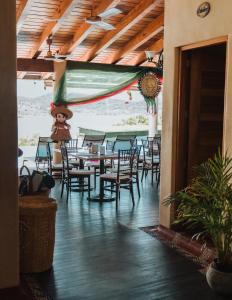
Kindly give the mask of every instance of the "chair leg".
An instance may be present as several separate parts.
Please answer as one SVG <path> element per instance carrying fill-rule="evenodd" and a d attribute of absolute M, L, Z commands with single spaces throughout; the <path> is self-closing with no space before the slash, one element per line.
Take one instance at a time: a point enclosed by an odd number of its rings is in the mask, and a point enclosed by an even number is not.
<path fill-rule="evenodd" d="M 154 170 L 152 166 L 151 173 L 152 179 L 151 177 L 152 181 L 151 179 L 152 182 L 152 186 L 153 185 L 154 179 Z"/>
<path fill-rule="evenodd" d="M 61 199 L 63 197 L 64 183 L 63 179 L 62 181 L 61 194 Z"/>
<path fill-rule="evenodd" d="M 90 200 L 90 174 L 88 177 L 88 197 Z"/>
<path fill-rule="evenodd" d="M 118 209 L 118 205 L 119 195 L 119 189 L 120 187 L 118 183 L 116 183 L 116 209 Z"/>
<path fill-rule="evenodd" d="M 136 180 L 137 188 L 139 197 L 140 199 L 140 190 L 139 179 L 138 172 L 136 175 Z"/>
<path fill-rule="evenodd" d="M 94 189 L 96 189 L 96 179 L 97 175 L 96 168 L 94 168 Z"/>
<path fill-rule="evenodd" d="M 133 207 L 135 205 L 134 198 L 133 186 L 133 182 L 131 181 L 129 185 L 131 197 L 132 199 Z"/>
<path fill-rule="evenodd" d="M 82 182 L 81 191 L 81 197 L 83 198 L 85 186 L 85 178 L 82 178 Z"/>
<path fill-rule="evenodd" d="M 157 181 L 157 189 L 160 183 L 160 172 L 159 170 Z"/>
<path fill-rule="evenodd" d="M 145 171 L 144 166 L 142 170 L 141 183 L 143 181 L 144 173 Z"/>
<path fill-rule="evenodd" d="M 111 183 L 111 195 L 112 195 L 114 187 L 114 183 L 112 181 Z"/>
<path fill-rule="evenodd" d="M 148 170 L 146 168 L 145 173 L 145 178 L 146 178 L 148 174 Z"/>
<path fill-rule="evenodd" d="M 70 185 L 70 179 L 68 179 L 66 186 L 66 191 L 67 193 L 66 198 L 66 202 L 68 202 L 69 193 Z"/>

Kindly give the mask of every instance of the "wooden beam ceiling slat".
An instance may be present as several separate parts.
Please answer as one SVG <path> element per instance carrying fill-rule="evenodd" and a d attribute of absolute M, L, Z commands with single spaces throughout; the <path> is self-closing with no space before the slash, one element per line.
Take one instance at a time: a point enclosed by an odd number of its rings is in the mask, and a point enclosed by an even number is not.
<path fill-rule="evenodd" d="M 16 20 L 17 28 L 16 30 L 17 36 L 25 20 L 28 15 L 33 3 L 33 0 L 22 0 L 20 4 L 16 13 Z"/>
<path fill-rule="evenodd" d="M 49 22 L 46 27 L 42 33 L 40 38 L 38 42 L 36 43 L 34 47 L 31 51 L 30 54 L 30 58 L 34 57 L 35 53 L 36 54 L 46 41 L 46 40 L 50 34 L 53 34 L 59 29 L 64 18 L 68 16 L 75 6 L 77 4 L 78 0 L 67 0 L 63 1 L 57 12 L 53 17 L 53 19 L 57 19 L 57 20 Z"/>
<path fill-rule="evenodd" d="M 130 28 L 135 24 L 140 21 L 143 17 L 162 2 L 162 0 L 143 0 L 131 10 L 123 20 L 118 24 L 114 30 L 108 32 L 100 42 L 93 46 L 90 50 L 86 52 L 84 56 L 80 58 L 80 60 L 85 61 L 89 61 L 95 58 L 95 56 L 108 47 L 114 42 Z"/>
<path fill-rule="evenodd" d="M 28 72 L 21 71 L 19 72 L 17 72 L 17 79 L 24 79 L 24 78 L 27 73 Z"/>
<path fill-rule="evenodd" d="M 17 2 L 17 11 L 16 20 L 18 21 L 17 32 L 19 32 L 17 46 L 17 56 L 23 58 L 32 58 L 30 67 L 28 62 L 19 62 L 19 67 L 22 72 L 18 72 L 18 77 L 23 78 L 27 78 L 24 72 L 49 72 L 46 74 L 42 73 L 42 79 L 47 79 L 53 70 L 52 62 L 42 61 L 35 65 L 35 60 L 40 56 L 44 56 L 47 50 L 46 40 L 50 33 L 53 35 L 53 43 L 51 49 L 54 53 L 58 48 L 61 54 L 67 54 L 72 53 L 72 59 L 82 61 L 91 61 L 91 63 L 102 63 L 122 65 L 140 65 L 146 61 L 144 50 L 152 50 L 153 46 L 155 52 L 159 52 L 163 47 L 163 22 L 164 0 L 97 0 L 93 2 L 90 0 L 21 0 Z M 109 18 L 110 23 L 117 28 L 108 32 L 83 22 L 90 15 L 91 3 L 95 3 L 95 7 L 91 10 L 93 15 L 97 15 L 107 9 L 116 6 L 122 9 L 123 13 Z"/>
<path fill-rule="evenodd" d="M 17 9 L 16 14 L 16 24 L 17 24 L 23 12 L 28 1 L 29 0 L 21 0 L 21 1 Z"/>
<path fill-rule="evenodd" d="M 93 27 L 92 25 L 85 22 L 83 22 L 79 29 L 76 32 L 72 39 L 63 46 L 60 48 L 59 53 L 63 55 L 70 53 L 88 36 L 91 31 L 92 31 Z M 95 15 L 97 15 L 102 12 L 117 5 L 120 1 L 121 0 L 104 0 L 100 2 L 100 3 L 95 9 L 92 14 Z"/>
<path fill-rule="evenodd" d="M 123 57 L 124 57 L 136 49 L 140 46 L 145 43 L 150 39 L 155 36 L 163 30 L 164 26 L 164 15 L 160 15 L 160 16 L 155 19 L 155 20 L 148 24 L 146 28 L 139 33 L 124 47 L 116 53 L 114 57 L 112 57 L 110 63 L 115 63 L 121 59 Z"/>

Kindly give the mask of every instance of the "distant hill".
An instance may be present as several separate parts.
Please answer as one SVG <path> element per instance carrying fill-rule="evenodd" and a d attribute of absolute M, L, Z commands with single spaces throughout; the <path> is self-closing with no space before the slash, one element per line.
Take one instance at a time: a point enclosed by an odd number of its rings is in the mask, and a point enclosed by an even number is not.
<path fill-rule="evenodd" d="M 79 113 L 85 113 L 100 115 L 105 115 L 126 114 L 130 115 L 137 114 L 146 114 L 146 104 L 142 97 L 136 92 L 132 93 L 133 100 L 129 101 L 128 100 L 128 96 L 125 92 L 118 95 L 112 97 L 95 103 L 77 106 L 71 108 L 72 111 Z M 19 118 L 24 116 L 35 115 L 46 115 L 49 113 L 51 100 L 52 100 L 52 94 L 46 94 L 46 95 L 38 97 L 22 97 L 18 97 L 18 114 Z M 129 103 L 125 104 L 127 100 Z"/>

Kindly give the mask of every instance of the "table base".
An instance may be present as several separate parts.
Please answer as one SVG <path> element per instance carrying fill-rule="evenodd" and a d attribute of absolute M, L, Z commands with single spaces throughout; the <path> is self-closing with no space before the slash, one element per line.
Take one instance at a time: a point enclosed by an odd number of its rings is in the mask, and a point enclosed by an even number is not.
<path fill-rule="evenodd" d="M 101 203 L 106 202 L 111 202 L 116 200 L 116 197 L 115 196 L 105 195 L 104 195 L 102 199 L 99 194 L 86 198 L 90 201 L 93 202 L 97 202 Z"/>

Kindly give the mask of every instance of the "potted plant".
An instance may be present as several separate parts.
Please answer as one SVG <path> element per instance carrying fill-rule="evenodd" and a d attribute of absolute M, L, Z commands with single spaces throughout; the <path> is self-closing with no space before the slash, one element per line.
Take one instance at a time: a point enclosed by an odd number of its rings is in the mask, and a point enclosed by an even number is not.
<path fill-rule="evenodd" d="M 222 294 L 232 294 L 232 159 L 227 154 L 223 157 L 219 151 L 213 158 L 202 164 L 196 167 L 196 176 L 186 188 L 167 198 L 164 202 L 166 205 L 177 204 L 177 215 L 174 223 L 179 223 L 183 224 L 189 228 L 199 229 L 192 237 L 197 239 L 206 237 L 210 238 L 217 253 L 217 258 L 209 266 L 206 276 L 209 286 L 215 291 Z"/>

